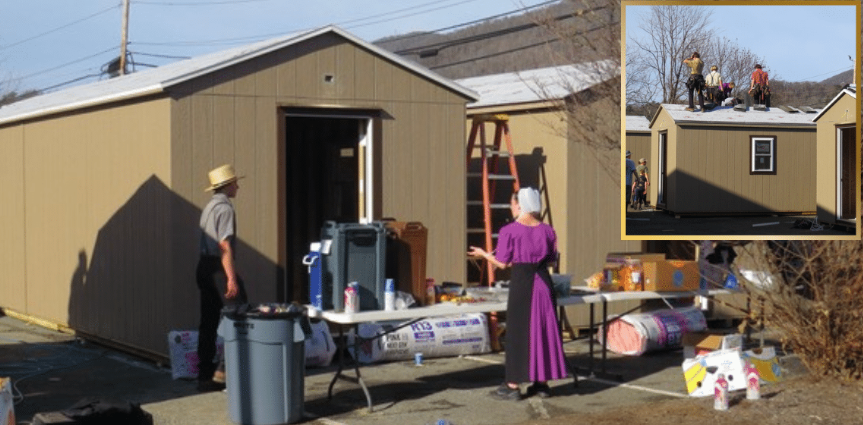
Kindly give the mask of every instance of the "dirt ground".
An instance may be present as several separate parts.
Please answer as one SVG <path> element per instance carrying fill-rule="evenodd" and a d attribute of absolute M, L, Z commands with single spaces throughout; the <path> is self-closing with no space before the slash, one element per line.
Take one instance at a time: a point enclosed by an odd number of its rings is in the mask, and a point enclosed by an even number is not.
<path fill-rule="evenodd" d="M 800 376 L 778 383 L 762 387 L 762 398 L 756 401 L 746 400 L 744 390 L 731 393 L 729 411 L 715 411 L 712 397 L 662 401 L 645 405 L 633 406 L 596 413 L 556 418 L 561 423 L 580 423 L 596 425 L 624 424 L 633 425 L 701 424 L 718 423 L 725 425 L 742 425 L 747 424 L 770 425 L 863 424 L 863 383 L 842 383 L 825 379 L 817 379 L 810 376 Z M 522 425 L 547 425 L 548 421 L 530 421 Z"/>

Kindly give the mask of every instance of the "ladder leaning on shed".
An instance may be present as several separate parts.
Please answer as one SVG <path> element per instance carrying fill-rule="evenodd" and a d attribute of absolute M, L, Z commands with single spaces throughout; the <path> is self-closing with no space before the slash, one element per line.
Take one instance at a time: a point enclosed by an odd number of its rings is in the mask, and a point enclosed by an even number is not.
<path fill-rule="evenodd" d="M 513 149 L 512 139 L 509 130 L 509 117 L 505 114 L 497 114 L 491 115 L 486 114 L 473 117 L 467 148 L 467 175 L 469 184 L 467 205 L 468 209 L 468 241 L 472 240 L 471 235 L 484 234 L 484 246 L 487 252 L 493 252 L 497 233 L 493 232 L 504 223 L 493 222 L 493 210 L 509 210 L 510 204 L 501 202 L 495 203 L 496 197 L 497 181 L 511 182 L 513 192 L 518 190 L 520 186 Z M 485 261 L 485 273 L 481 272 L 480 284 L 486 283 L 490 287 L 494 282 L 494 268 L 490 262 Z M 486 142 L 485 122 L 493 123 L 495 127 L 494 139 L 490 145 Z M 471 221 L 471 210 L 482 206 L 482 227 Z M 481 190 L 481 199 L 470 199 L 472 182 L 478 179 Z M 480 171 L 471 170 L 475 151 L 479 151 Z M 499 164 L 501 158 L 507 158 L 507 165 L 505 171 Z M 500 149 L 505 142 L 505 151 Z"/>

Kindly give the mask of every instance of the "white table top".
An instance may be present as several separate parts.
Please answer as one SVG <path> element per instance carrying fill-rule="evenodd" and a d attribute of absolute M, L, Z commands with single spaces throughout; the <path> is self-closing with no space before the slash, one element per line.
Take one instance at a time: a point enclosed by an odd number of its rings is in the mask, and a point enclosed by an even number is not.
<path fill-rule="evenodd" d="M 507 301 L 487 301 L 472 303 L 460 303 L 444 302 L 432 305 L 392 311 L 376 310 L 353 313 L 336 312 L 332 310 L 323 311 L 308 305 L 308 317 L 315 319 L 321 319 L 340 324 L 351 324 L 382 321 L 395 321 L 471 313 L 483 313 L 501 311 L 505 311 L 507 307 Z M 617 301 L 690 297 L 700 295 L 713 295 L 732 292 L 725 290 L 670 292 L 636 291 L 626 292 L 603 292 L 587 287 L 573 287 L 573 289 L 589 293 L 573 294 L 567 297 L 557 298 L 558 305 L 563 306 Z"/>

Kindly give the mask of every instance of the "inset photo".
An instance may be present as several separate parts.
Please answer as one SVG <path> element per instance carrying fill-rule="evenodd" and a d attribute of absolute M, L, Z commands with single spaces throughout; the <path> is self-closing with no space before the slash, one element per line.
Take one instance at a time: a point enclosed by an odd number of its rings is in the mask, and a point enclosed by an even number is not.
<path fill-rule="evenodd" d="M 860 239 L 860 101 L 857 95 L 860 71 L 860 2 L 835 2 L 825 5 L 780 2 L 758 5 L 716 1 L 711 6 L 623 1 L 623 22 L 625 101 L 623 156 L 623 239 L 684 239 L 694 236 L 716 235 L 726 239 Z"/>

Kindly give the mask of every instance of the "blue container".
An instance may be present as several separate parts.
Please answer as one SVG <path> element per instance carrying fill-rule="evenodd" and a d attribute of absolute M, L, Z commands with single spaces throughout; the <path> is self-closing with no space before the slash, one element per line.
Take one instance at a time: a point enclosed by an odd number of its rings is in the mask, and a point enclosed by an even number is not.
<path fill-rule="evenodd" d="M 303 258 L 303 264 L 308 267 L 309 277 L 309 292 L 310 304 L 321 310 L 328 310 L 333 309 L 332 294 L 328 294 L 323 285 L 323 271 L 321 255 L 321 242 L 316 242 L 311 244 L 310 249 L 310 253 Z"/>
<path fill-rule="evenodd" d="M 374 222 L 370 224 L 348 223 L 337 223 L 333 221 L 326 221 L 322 229 L 321 236 L 322 249 L 321 253 L 323 271 L 322 276 L 322 286 L 325 299 L 329 298 L 335 311 L 344 311 L 344 290 L 349 282 L 358 282 L 360 305 L 360 311 L 382 310 L 384 306 L 384 294 L 386 274 L 386 244 L 387 240 L 386 229 L 382 222 Z"/>

